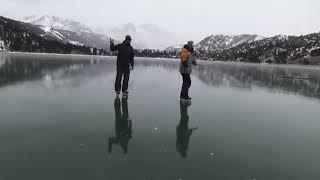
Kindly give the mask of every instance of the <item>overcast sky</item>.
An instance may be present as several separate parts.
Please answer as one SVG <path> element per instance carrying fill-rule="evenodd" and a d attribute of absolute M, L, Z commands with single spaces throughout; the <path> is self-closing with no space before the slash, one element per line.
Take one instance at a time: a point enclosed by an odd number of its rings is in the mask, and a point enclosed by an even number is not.
<path fill-rule="evenodd" d="M 245 33 L 258 34 L 268 36 L 279 34 L 295 34 L 297 35 L 320 31 L 320 0 L 111 0 L 17 0 L 0 0 L 0 15 L 13 18 L 19 18 L 35 14 L 40 16 L 45 14 L 71 18 L 80 21 L 94 28 L 99 27 L 108 28 L 131 22 L 135 24 L 156 24 L 175 34 L 181 40 L 193 39 L 197 41 L 200 40 L 208 35 L 220 33 L 225 34 L 238 34 Z"/>

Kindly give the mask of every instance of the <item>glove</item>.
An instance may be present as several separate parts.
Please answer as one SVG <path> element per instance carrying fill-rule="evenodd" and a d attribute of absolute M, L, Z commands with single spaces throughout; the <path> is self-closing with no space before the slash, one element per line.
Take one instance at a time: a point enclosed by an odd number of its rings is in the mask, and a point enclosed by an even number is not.
<path fill-rule="evenodd" d="M 135 68 L 134 67 L 132 64 L 130 67 L 130 71 L 131 71 Z"/>
<path fill-rule="evenodd" d="M 197 64 L 196 60 L 194 60 L 193 59 L 192 64 L 196 66 Z"/>
<path fill-rule="evenodd" d="M 114 40 L 110 38 L 110 44 L 114 45 Z"/>

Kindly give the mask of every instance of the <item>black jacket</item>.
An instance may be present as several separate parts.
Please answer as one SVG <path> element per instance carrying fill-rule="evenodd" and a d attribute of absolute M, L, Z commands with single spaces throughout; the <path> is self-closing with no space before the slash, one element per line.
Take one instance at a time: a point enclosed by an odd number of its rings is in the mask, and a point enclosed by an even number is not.
<path fill-rule="evenodd" d="M 117 68 L 118 70 L 127 71 L 128 73 L 129 69 L 129 65 L 134 66 L 134 51 L 132 46 L 124 43 L 116 45 L 111 44 L 110 49 L 112 51 L 118 51 L 117 62 Z"/>

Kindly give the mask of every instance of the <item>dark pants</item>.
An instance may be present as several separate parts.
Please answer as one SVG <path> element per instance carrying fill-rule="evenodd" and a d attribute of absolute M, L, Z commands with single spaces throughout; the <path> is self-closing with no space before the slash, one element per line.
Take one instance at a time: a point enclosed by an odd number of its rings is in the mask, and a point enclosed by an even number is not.
<path fill-rule="evenodd" d="M 191 86 L 191 81 L 190 74 L 181 74 L 183 79 L 183 81 L 180 97 L 183 98 L 188 98 L 189 96 L 189 89 Z"/>
<path fill-rule="evenodd" d="M 127 92 L 128 88 L 129 79 L 130 75 L 130 71 L 123 71 L 119 69 L 118 68 L 117 72 L 115 84 L 115 90 L 116 92 L 120 92 L 121 90 L 121 83 L 123 77 L 122 89 L 122 92 Z"/>

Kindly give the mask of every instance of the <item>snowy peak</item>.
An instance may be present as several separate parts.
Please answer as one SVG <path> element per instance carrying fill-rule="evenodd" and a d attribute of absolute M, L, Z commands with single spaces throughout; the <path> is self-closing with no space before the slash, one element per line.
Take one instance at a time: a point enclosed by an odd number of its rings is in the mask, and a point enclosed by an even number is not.
<path fill-rule="evenodd" d="M 64 43 L 68 43 L 81 46 L 83 45 L 91 47 L 95 47 L 101 49 L 108 49 L 109 44 L 108 43 L 108 37 L 104 35 L 100 34 L 95 34 L 90 28 L 83 24 L 79 22 L 69 19 L 65 19 L 53 16 L 46 15 L 42 16 L 36 16 L 35 15 L 24 18 L 23 21 L 31 24 L 36 25 L 44 31 L 40 35 L 40 36 L 50 40 L 55 40 L 60 41 Z"/>
<path fill-rule="evenodd" d="M 213 35 L 206 38 L 194 46 L 197 51 L 211 52 L 209 51 L 222 51 L 231 48 L 236 47 L 242 44 L 257 41 L 264 39 L 264 37 L 256 35 L 245 34 L 241 35 L 223 35 L 221 34 L 217 35 Z"/>
<path fill-rule="evenodd" d="M 165 48 L 165 51 L 170 52 L 180 52 L 184 45 L 175 45 L 173 46 L 172 46 Z"/>
<path fill-rule="evenodd" d="M 65 36 L 57 31 L 52 31 L 52 34 L 48 34 L 43 31 L 39 25 L 33 25 L 29 23 L 25 23 L 11 19 L 0 16 L 0 26 L 2 30 L 0 34 L 0 39 L 2 39 L 5 47 L 0 47 L 1 51 L 7 51 L 5 50 L 14 51 L 28 52 L 47 53 L 51 53 L 74 54 L 72 53 L 89 54 L 91 48 L 82 46 L 72 45 L 69 43 L 64 41 Z"/>
<path fill-rule="evenodd" d="M 90 28 L 83 24 L 82 24 L 79 22 L 69 19 L 64 19 L 54 16 L 45 15 L 43 16 L 38 16 L 32 15 L 34 16 L 30 16 L 23 18 L 23 21 L 29 23 L 36 25 L 40 25 L 47 29 L 49 28 L 53 28 L 61 30 L 65 30 L 69 31 L 87 33 L 93 33 L 93 32 Z"/>

